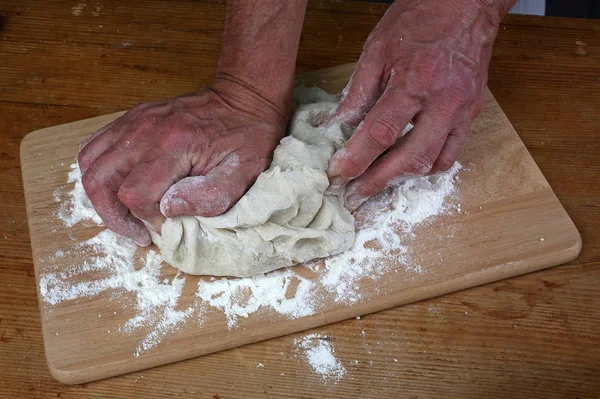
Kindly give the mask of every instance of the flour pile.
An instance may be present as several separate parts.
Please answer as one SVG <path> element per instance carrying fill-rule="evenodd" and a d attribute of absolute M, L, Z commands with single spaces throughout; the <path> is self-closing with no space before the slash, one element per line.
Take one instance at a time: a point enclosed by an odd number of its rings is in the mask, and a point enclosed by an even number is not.
<path fill-rule="evenodd" d="M 300 338 L 295 339 L 294 343 L 298 351 L 302 352 L 314 373 L 318 375 L 327 382 L 331 381 L 336 382 L 340 380 L 346 373 L 346 369 L 336 357 L 334 348 L 329 341 L 329 337 L 321 334 L 313 333 Z"/>

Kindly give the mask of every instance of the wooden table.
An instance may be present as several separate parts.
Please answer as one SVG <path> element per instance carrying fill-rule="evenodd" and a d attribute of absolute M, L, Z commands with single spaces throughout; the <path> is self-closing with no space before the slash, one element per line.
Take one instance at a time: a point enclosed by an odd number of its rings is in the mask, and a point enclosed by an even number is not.
<path fill-rule="evenodd" d="M 99 1 L 83 3 L 61 0 L 51 2 L 6 0 L 0 4 L 0 354 L 0 398 L 28 397 L 95 398 L 145 397 L 243 398 L 254 397 L 511 397 L 597 397 L 600 393 L 600 92 L 600 21 L 508 16 L 502 25 L 490 69 L 489 86 L 582 234 L 584 245 L 579 259 L 567 265 L 322 328 L 349 372 L 338 384 L 322 383 L 301 358 L 290 357 L 294 335 L 200 358 L 81 386 L 63 386 L 52 380 L 45 363 L 19 164 L 19 142 L 31 130 L 126 109 L 139 102 L 164 99 L 208 83 L 218 55 L 224 5 L 206 1 Z M 323 1 L 310 3 L 300 48 L 298 71 L 306 71 L 355 61 L 368 34 L 386 9 L 382 5 Z M 390 353 L 399 362 L 389 362 Z"/>

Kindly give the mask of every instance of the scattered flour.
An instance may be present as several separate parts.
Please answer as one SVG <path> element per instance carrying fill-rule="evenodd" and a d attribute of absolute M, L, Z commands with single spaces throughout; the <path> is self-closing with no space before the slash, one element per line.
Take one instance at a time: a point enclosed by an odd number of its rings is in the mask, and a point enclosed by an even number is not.
<path fill-rule="evenodd" d="M 303 352 L 313 371 L 320 376 L 323 380 L 337 382 L 346 374 L 346 369 L 336 357 L 334 349 L 327 336 L 321 334 L 313 333 L 297 339 L 294 342 L 298 350 Z"/>
<path fill-rule="evenodd" d="M 322 284 L 336 293 L 336 302 L 356 302 L 362 299 L 360 291 L 355 287 L 361 278 L 376 278 L 386 272 L 390 261 L 403 264 L 406 270 L 423 274 L 423 268 L 411 260 L 409 250 L 403 242 L 406 236 L 412 232 L 413 227 L 444 211 L 444 200 L 455 191 L 455 177 L 462 167 L 456 162 L 448 172 L 429 177 L 414 178 L 401 183 L 364 204 L 362 211 L 369 214 L 368 221 L 358 229 L 354 245 L 348 251 L 325 259 L 325 266 L 327 271 L 321 279 Z M 397 234 L 399 229 L 405 234 Z"/>
<path fill-rule="evenodd" d="M 125 292 L 134 293 L 136 299 L 133 307 L 137 313 L 121 327 L 126 333 L 133 333 L 136 329 L 151 327 L 152 331 L 141 341 L 135 354 L 136 357 L 160 343 L 163 337 L 192 315 L 194 309 L 175 310 L 185 282 L 185 277 L 176 276 L 170 281 L 160 279 L 162 264 L 162 257 L 154 251 L 148 251 L 145 257 L 139 259 L 142 267 L 137 271 L 135 267 L 137 247 L 133 241 L 123 238 L 108 230 L 104 230 L 91 239 L 76 245 L 67 251 L 57 250 L 56 258 L 83 253 L 90 254 L 89 259 L 73 265 L 58 273 L 42 273 L 39 284 L 40 292 L 47 304 L 56 305 L 62 302 L 79 298 L 96 296 L 111 289 L 115 297 L 121 295 Z M 85 280 L 85 276 L 93 271 L 105 272 L 107 277 L 94 280 Z"/>
<path fill-rule="evenodd" d="M 236 326 L 239 317 L 247 318 L 251 314 L 257 312 L 261 307 L 265 308 L 269 307 L 279 314 L 292 318 L 298 318 L 315 314 L 317 302 L 313 304 L 311 300 L 314 287 L 313 282 L 296 274 L 290 269 L 283 270 L 248 278 L 237 278 L 231 279 L 223 278 L 211 281 L 200 280 L 198 284 L 197 297 L 210 306 L 221 309 L 225 315 L 230 329 Z M 288 299 L 286 295 L 295 281 L 297 285 L 295 295 Z"/>
<path fill-rule="evenodd" d="M 71 165 L 71 170 L 68 175 L 67 183 L 75 183 L 73 189 L 67 193 L 68 199 L 63 202 L 60 188 L 54 192 L 54 198 L 56 202 L 62 202 L 58 211 L 58 216 L 64 223 L 67 227 L 71 227 L 80 222 L 87 219 L 91 219 L 95 223 L 99 225 L 102 224 L 102 220 L 95 211 L 83 188 L 81 171 L 77 163 Z"/>
<path fill-rule="evenodd" d="M 47 306 L 56 306 L 65 301 L 96 296 L 105 292 L 118 299 L 119 309 L 133 309 L 136 314 L 117 330 L 128 335 L 138 330 L 149 331 L 139 343 L 133 356 L 138 356 L 158 345 L 166 335 L 175 331 L 191 318 L 202 325 L 215 309 L 223 313 L 229 329 L 239 328 L 240 321 L 258 312 L 268 312 L 268 317 L 299 318 L 313 315 L 323 310 L 324 304 L 332 301 L 347 305 L 366 300 L 373 290 L 361 294 L 361 280 L 376 279 L 399 268 L 410 274 L 426 273 L 423 267 L 412 259 L 409 239 L 414 239 L 413 228 L 441 213 L 454 211 L 457 201 L 448 201 L 455 192 L 461 166 L 457 163 L 447 173 L 408 180 L 365 203 L 358 214 L 365 216 L 357 225 L 357 233 L 355 245 L 345 253 L 322 260 L 315 260 L 298 269 L 288 268 L 249 278 L 224 278 L 185 276 L 178 274 L 170 280 L 161 277 L 162 267 L 169 268 L 156 251 L 146 249 L 144 257 L 138 254 L 138 247 L 131 241 L 106 230 L 87 241 L 57 251 L 53 259 L 68 257 L 74 259 L 74 265 L 62 270 L 53 270 L 50 261 L 40 276 L 40 293 Z M 93 208 L 83 189 L 79 167 L 75 162 L 66 182 L 72 185 L 59 188 L 55 193 L 55 200 L 60 203 L 57 215 L 67 228 L 88 220 L 101 226 L 101 220 Z M 338 381 L 347 371 L 335 357 L 333 348 L 325 336 L 311 334 L 297 342 L 315 372 L 328 381 Z M 178 304 L 185 283 L 196 284 L 196 299 L 193 306 L 182 308 Z M 124 293 L 135 293 L 135 300 L 130 304 Z"/>

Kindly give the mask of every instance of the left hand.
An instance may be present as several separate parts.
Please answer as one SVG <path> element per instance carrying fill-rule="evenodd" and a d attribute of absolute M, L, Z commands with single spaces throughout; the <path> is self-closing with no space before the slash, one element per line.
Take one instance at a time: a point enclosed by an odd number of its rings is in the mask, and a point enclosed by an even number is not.
<path fill-rule="evenodd" d="M 441 172 L 450 168 L 460 153 L 472 120 L 479 112 L 482 105 L 492 47 L 501 17 L 499 12 L 480 0 L 397 0 L 389 9 L 367 40 L 355 71 L 344 93 L 342 101 L 330 123 L 343 122 L 358 126 L 352 138 L 331 158 L 328 172 L 333 189 L 347 184 L 345 199 L 347 208 L 354 210 L 367 199 L 388 187 L 408 178 Z M 401 138 L 401 133 L 410 121 L 414 122 L 414 129 Z"/>

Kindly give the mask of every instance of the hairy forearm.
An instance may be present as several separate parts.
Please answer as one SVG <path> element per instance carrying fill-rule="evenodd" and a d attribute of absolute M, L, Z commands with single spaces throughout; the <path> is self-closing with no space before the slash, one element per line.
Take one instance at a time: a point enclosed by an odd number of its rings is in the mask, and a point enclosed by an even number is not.
<path fill-rule="evenodd" d="M 226 16 L 221 53 L 216 72 L 216 81 L 242 85 L 248 87 L 277 107 L 282 107 L 282 112 L 286 113 L 292 96 L 296 58 L 307 0 L 227 0 Z"/>

